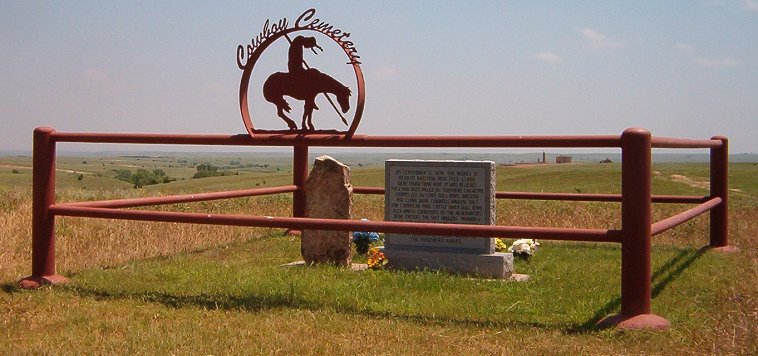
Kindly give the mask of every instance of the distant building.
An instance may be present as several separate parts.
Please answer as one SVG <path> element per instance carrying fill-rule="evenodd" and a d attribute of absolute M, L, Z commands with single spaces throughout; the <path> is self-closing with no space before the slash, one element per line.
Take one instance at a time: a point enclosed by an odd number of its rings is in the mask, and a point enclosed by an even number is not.
<path fill-rule="evenodd" d="M 572 158 L 571 156 L 567 156 L 559 155 L 557 156 L 556 157 L 556 163 L 572 163 Z"/>

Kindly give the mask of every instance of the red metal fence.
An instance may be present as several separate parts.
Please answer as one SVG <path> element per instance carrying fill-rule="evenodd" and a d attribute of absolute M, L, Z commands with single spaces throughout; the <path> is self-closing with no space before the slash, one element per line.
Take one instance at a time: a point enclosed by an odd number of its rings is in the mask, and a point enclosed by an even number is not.
<path fill-rule="evenodd" d="M 34 131 L 33 174 L 33 232 L 32 275 L 22 280 L 22 286 L 33 288 L 43 284 L 64 282 L 65 278 L 55 273 L 55 216 L 66 216 L 205 224 L 350 231 L 367 231 L 481 237 L 506 236 L 512 238 L 537 236 L 541 239 L 621 243 L 621 313 L 606 320 L 605 324 L 636 328 L 667 328 L 668 321 L 651 313 L 651 238 L 710 210 L 710 246 L 714 248 L 728 248 L 728 183 L 727 179 L 728 139 L 718 135 L 706 140 L 652 137 L 649 131 L 636 128 L 627 129 L 621 135 L 561 136 L 356 136 L 283 134 L 221 135 L 136 134 L 58 132 L 51 128 L 38 128 Z M 620 148 L 622 152 L 622 194 L 588 194 L 497 192 L 497 199 L 527 199 L 620 202 L 622 213 L 621 230 L 422 223 L 305 218 L 304 186 L 308 173 L 308 149 L 314 147 L 407 147 L 505 148 L 516 147 L 602 148 Z M 249 146 L 293 146 L 293 184 L 279 187 L 197 194 L 59 204 L 55 203 L 55 151 L 57 142 Z M 651 148 L 710 148 L 710 196 L 651 195 Z M 293 193 L 292 217 L 192 213 L 118 209 L 123 208 L 275 194 Z M 651 205 L 655 203 L 689 203 L 697 205 L 693 208 L 658 222 L 652 223 Z M 355 194 L 384 194 L 384 187 L 354 187 Z"/>

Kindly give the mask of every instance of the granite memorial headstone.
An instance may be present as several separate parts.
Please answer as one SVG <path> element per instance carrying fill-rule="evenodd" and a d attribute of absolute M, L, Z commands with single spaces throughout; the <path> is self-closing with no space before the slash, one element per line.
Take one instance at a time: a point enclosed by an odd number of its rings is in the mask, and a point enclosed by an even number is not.
<path fill-rule="evenodd" d="M 490 161 L 455 161 L 389 160 L 385 162 L 385 221 L 394 221 L 493 225 L 495 221 L 495 163 Z M 387 234 L 384 252 L 392 267 L 406 269 L 430 268 L 494 278 L 507 278 L 512 274 L 513 266 L 512 254 L 495 253 L 494 238 L 480 237 L 415 235 L 411 234 Z"/>

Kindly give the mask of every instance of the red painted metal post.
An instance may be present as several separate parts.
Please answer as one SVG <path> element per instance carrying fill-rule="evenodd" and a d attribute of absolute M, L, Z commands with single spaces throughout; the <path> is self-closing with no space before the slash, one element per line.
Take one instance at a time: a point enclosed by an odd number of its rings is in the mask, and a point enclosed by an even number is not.
<path fill-rule="evenodd" d="M 661 317 L 651 314 L 651 237 L 652 211 L 651 164 L 651 135 L 649 131 L 637 128 L 631 128 L 624 131 L 621 136 L 622 160 L 622 215 L 621 310 L 619 314 L 605 319 L 600 323 L 609 326 L 615 326 L 623 328 L 646 329 L 664 329 L 669 327 L 669 322 Z"/>
<path fill-rule="evenodd" d="M 56 274 L 55 259 L 55 220 L 54 215 L 50 213 L 49 209 L 55 202 L 55 142 L 50 138 L 55 129 L 45 127 L 41 127 L 34 130 L 33 153 L 33 196 L 32 219 L 32 275 L 21 280 L 21 288 L 37 288 L 45 284 L 56 284 L 68 282 L 66 278 Z"/>
<path fill-rule="evenodd" d="M 304 188 L 308 175 L 308 146 L 303 145 L 294 146 L 293 165 L 293 185 L 298 186 L 298 191 L 294 192 L 293 205 L 293 217 L 306 217 L 306 198 Z"/>
<path fill-rule="evenodd" d="M 718 147 L 714 147 L 710 149 L 710 194 L 711 198 L 720 197 L 723 202 L 710 211 L 710 247 L 725 250 L 733 250 L 734 248 L 728 246 L 728 138 L 721 136 L 713 136 L 711 140 L 719 140 L 723 143 Z"/>
<path fill-rule="evenodd" d="M 293 162 L 293 185 L 297 186 L 298 190 L 293 193 L 293 209 L 292 213 L 293 217 L 306 217 L 306 196 L 304 188 L 308 175 L 308 145 L 294 145 Z M 296 234 L 300 234 L 299 230 L 290 229 L 287 233 Z"/>
<path fill-rule="evenodd" d="M 650 249 L 651 239 L 652 210 L 651 165 L 651 136 L 649 132 L 639 129 L 627 129 L 622 135 L 622 289 L 621 293 L 622 299 L 621 314 L 629 316 L 650 313 L 651 283 L 651 253 Z"/>

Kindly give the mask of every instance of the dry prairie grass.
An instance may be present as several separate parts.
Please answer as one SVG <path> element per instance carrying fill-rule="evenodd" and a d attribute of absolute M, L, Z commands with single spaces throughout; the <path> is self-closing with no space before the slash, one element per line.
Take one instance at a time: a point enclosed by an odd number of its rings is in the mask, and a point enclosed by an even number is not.
<path fill-rule="evenodd" d="M 131 260 L 173 255 L 247 240 L 253 237 L 269 233 L 270 229 L 189 224 L 140 222 L 135 221 L 58 217 L 56 221 L 56 259 L 58 272 L 68 274 L 92 267 L 110 267 L 120 265 Z M 3 203 L 0 215 L 0 229 L 3 235 L 0 241 L 0 280 L 7 281 L 21 278 L 31 272 L 31 191 L 21 189 L 14 189 L 0 193 L 0 199 Z M 290 216 L 291 198 L 283 196 L 271 196 L 155 207 L 150 209 L 235 214 L 253 213 L 276 216 Z M 64 189 L 58 193 L 57 200 L 61 202 L 132 198 L 144 195 L 141 190 L 121 190 L 89 192 L 80 190 Z"/>

